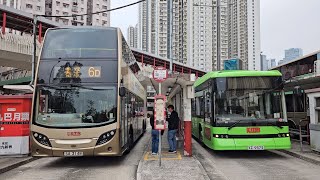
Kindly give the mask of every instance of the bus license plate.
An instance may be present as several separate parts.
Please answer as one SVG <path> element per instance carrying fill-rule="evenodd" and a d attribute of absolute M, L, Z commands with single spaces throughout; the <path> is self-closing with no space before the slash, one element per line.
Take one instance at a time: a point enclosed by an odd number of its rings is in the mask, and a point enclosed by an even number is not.
<path fill-rule="evenodd" d="M 64 152 L 64 156 L 83 156 L 83 152 Z"/>
<path fill-rule="evenodd" d="M 264 150 L 264 146 L 248 146 L 248 150 Z"/>

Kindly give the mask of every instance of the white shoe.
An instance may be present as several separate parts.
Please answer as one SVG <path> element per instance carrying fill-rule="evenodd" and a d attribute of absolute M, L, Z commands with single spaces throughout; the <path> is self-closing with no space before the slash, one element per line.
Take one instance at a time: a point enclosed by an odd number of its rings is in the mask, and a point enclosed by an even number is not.
<path fill-rule="evenodd" d="M 152 153 L 152 155 L 157 155 L 157 153 Z"/>

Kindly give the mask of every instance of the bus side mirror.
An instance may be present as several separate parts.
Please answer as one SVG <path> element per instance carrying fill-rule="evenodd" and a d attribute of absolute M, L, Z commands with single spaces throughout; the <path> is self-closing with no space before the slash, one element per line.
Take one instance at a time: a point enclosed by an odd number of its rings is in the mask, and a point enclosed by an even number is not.
<path fill-rule="evenodd" d="M 120 87 L 119 90 L 119 96 L 121 97 L 125 97 L 126 93 L 126 91 L 125 87 Z"/>

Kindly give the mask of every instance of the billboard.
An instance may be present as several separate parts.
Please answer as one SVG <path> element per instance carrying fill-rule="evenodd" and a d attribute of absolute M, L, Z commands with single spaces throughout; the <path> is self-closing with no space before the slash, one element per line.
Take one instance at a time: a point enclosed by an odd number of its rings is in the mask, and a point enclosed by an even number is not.
<path fill-rule="evenodd" d="M 234 59 L 229 59 L 224 61 L 224 70 L 241 70 L 242 68 L 242 62 L 241 60 L 237 58 L 232 58 Z"/>

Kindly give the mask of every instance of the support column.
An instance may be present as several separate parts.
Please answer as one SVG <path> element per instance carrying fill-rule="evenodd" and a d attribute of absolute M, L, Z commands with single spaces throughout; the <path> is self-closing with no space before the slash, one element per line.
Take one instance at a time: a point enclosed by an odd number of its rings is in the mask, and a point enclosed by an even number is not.
<path fill-rule="evenodd" d="M 6 14 L 7 13 L 3 12 L 3 18 L 2 31 L 3 36 L 5 34 L 6 24 Z"/>
<path fill-rule="evenodd" d="M 183 110 L 184 118 L 184 155 L 187 156 L 192 156 L 192 144 L 191 133 L 192 129 L 191 116 L 191 101 L 189 93 L 188 95 L 189 88 L 193 88 L 191 87 L 193 86 L 189 87 L 188 86 L 183 88 L 183 103 L 184 112 Z"/>
<path fill-rule="evenodd" d="M 142 67 L 144 67 L 144 56 L 142 54 L 141 59 Z"/>
<path fill-rule="evenodd" d="M 39 34 L 38 35 L 40 44 L 42 41 L 42 23 L 39 23 Z"/>

